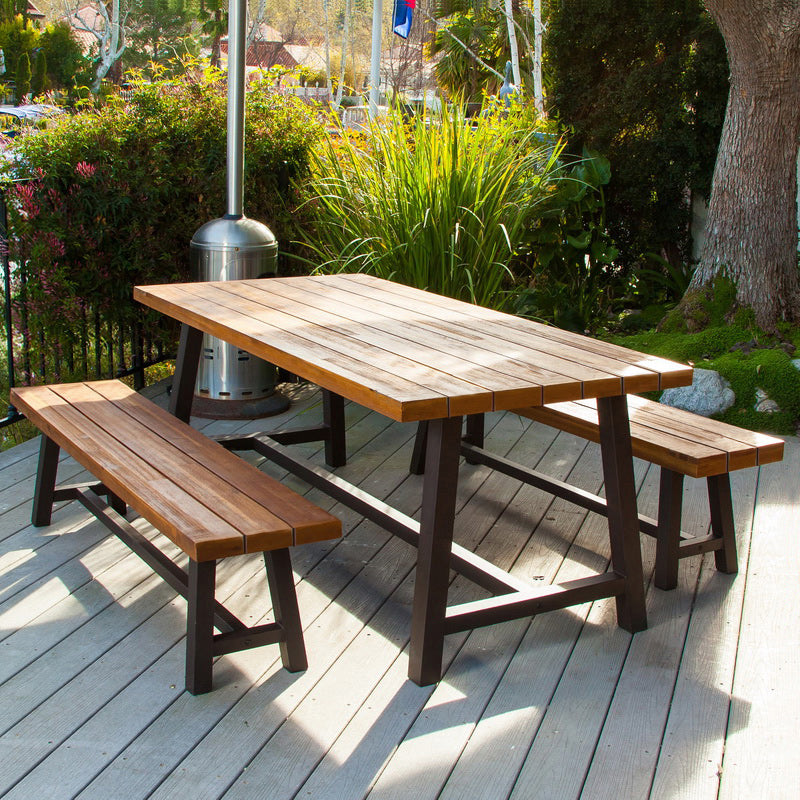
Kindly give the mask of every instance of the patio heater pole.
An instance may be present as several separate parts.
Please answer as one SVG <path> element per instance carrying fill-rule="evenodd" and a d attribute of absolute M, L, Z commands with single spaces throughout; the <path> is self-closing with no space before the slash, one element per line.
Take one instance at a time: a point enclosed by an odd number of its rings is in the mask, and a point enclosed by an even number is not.
<path fill-rule="evenodd" d="M 273 275 L 277 267 L 278 242 L 266 225 L 246 217 L 243 212 L 244 138 L 245 108 L 246 0 L 229 0 L 227 127 L 226 213 L 223 217 L 205 224 L 195 233 L 190 246 L 193 274 L 197 280 L 212 281 L 257 278 Z M 212 336 L 204 335 L 200 364 L 192 413 L 199 416 L 236 419 L 261 417 L 283 412 L 290 402 L 274 390 L 278 372 L 274 366 Z"/>
<path fill-rule="evenodd" d="M 244 77 L 245 69 L 245 44 L 246 0 L 229 0 L 228 56 L 227 73 L 227 217 L 238 218 L 243 217 L 243 195 L 245 92 Z"/>
<path fill-rule="evenodd" d="M 368 110 L 369 116 L 374 119 L 377 115 L 380 96 L 380 71 L 381 49 L 382 30 L 383 0 L 373 0 L 372 38 L 371 59 L 370 88 Z"/>

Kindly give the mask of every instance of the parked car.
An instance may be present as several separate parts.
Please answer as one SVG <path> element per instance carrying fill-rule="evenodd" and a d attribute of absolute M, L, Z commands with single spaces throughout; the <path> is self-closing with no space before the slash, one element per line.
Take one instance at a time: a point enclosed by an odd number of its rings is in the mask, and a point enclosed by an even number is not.
<path fill-rule="evenodd" d="M 0 132 L 4 136 L 12 138 L 20 133 L 23 128 L 36 126 L 41 122 L 58 115 L 64 113 L 63 109 L 47 104 L 30 104 L 18 106 L 4 105 L 0 106 Z"/>

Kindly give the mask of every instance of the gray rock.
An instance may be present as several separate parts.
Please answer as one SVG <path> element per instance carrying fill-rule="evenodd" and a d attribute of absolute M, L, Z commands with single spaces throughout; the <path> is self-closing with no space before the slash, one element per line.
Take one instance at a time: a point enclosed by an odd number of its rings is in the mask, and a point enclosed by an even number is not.
<path fill-rule="evenodd" d="M 777 403 L 769 397 L 765 391 L 760 388 L 756 388 L 756 402 L 754 406 L 755 411 L 763 413 L 773 413 L 780 412 L 781 410 Z"/>
<path fill-rule="evenodd" d="M 717 371 L 701 369 L 695 369 L 691 386 L 681 387 L 665 390 L 659 400 L 663 404 L 687 410 L 705 417 L 724 412 L 735 403 L 735 395 L 728 382 Z"/>
<path fill-rule="evenodd" d="M 792 365 L 798 370 L 800 370 L 800 358 L 796 358 L 791 360 Z"/>

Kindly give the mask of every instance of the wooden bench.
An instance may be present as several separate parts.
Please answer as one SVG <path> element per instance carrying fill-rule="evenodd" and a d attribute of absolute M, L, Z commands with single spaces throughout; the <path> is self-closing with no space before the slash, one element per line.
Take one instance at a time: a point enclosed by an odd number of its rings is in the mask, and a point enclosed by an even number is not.
<path fill-rule="evenodd" d="M 714 551 L 717 569 L 728 574 L 738 571 L 732 499 L 729 473 L 734 470 L 780 461 L 783 457 L 784 443 L 781 439 L 750 431 L 632 395 L 627 395 L 633 456 L 660 466 L 658 520 L 639 515 L 640 531 L 657 539 L 654 584 L 661 589 L 673 589 L 677 584 L 679 558 Z M 483 451 L 483 416 L 468 416 L 462 451 L 469 463 L 483 463 L 532 485 L 538 486 L 601 514 L 606 513 L 603 499 Z M 580 400 L 516 409 L 514 413 L 595 442 L 600 440 L 596 400 Z M 712 532 L 710 536 L 691 536 L 681 531 L 684 476 L 707 479 Z M 421 473 L 425 433 L 421 424 L 410 471 Z"/>
<path fill-rule="evenodd" d="M 279 642 L 283 666 L 290 671 L 306 669 L 307 662 L 288 547 L 340 537 L 341 522 L 116 380 L 81 383 L 14 388 L 10 400 L 43 432 L 32 514 L 33 525 L 49 525 L 54 500 L 77 499 L 188 601 L 186 660 L 186 689 L 194 695 L 211 690 L 214 656 Z M 217 561 L 228 556 L 263 552 L 275 622 L 249 628 L 214 598 Z M 184 571 L 125 519 L 126 503 L 189 556 L 188 571 Z M 55 488 L 59 448 L 63 448 L 100 482 Z"/>

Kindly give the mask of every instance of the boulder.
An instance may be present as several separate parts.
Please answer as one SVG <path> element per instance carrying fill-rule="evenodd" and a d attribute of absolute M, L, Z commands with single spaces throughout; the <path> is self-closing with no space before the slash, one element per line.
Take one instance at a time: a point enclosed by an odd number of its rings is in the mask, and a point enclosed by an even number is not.
<path fill-rule="evenodd" d="M 755 411 L 763 413 L 776 413 L 781 411 L 781 410 L 776 402 L 770 398 L 764 390 L 760 388 L 756 388 L 756 402 L 754 406 Z"/>
<path fill-rule="evenodd" d="M 735 395 L 728 382 L 717 371 L 701 369 L 695 369 L 691 386 L 681 387 L 666 390 L 661 394 L 660 403 L 683 409 L 706 417 L 724 412 L 735 403 Z"/>

